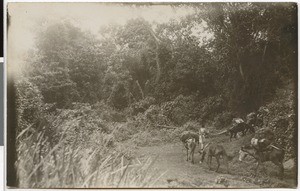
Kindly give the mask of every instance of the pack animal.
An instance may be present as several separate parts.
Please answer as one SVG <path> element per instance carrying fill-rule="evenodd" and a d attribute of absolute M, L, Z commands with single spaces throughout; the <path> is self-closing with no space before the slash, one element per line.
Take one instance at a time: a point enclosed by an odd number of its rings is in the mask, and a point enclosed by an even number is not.
<path fill-rule="evenodd" d="M 220 158 L 223 158 L 223 160 L 225 164 L 227 169 L 227 173 L 229 173 L 229 167 L 228 162 L 233 159 L 233 156 L 229 156 L 226 152 L 226 151 L 222 145 L 216 144 L 212 143 L 214 144 L 210 144 L 206 145 L 202 152 L 202 156 L 200 160 L 200 162 L 201 164 L 204 160 L 206 153 L 207 155 L 207 163 L 209 167 L 210 171 L 211 169 L 212 157 L 215 157 L 217 162 L 217 167 L 215 171 L 218 172 L 220 165 Z"/>
<path fill-rule="evenodd" d="M 249 130 L 251 133 L 255 133 L 255 131 L 254 127 L 243 122 L 241 123 L 239 123 L 233 126 L 229 129 L 228 128 L 227 133 L 229 133 L 230 137 L 230 142 L 232 138 L 236 138 L 237 134 L 237 133 L 241 132 L 243 136 L 246 135 L 246 134 Z"/>
<path fill-rule="evenodd" d="M 187 151 L 187 161 L 191 160 L 192 163 L 194 163 L 194 154 L 196 146 L 196 142 L 194 138 L 188 138 L 190 139 L 186 140 L 185 146 Z"/>
<path fill-rule="evenodd" d="M 185 148 L 187 153 L 187 161 L 191 159 L 192 159 L 192 164 L 194 161 L 194 151 L 196 147 L 196 144 L 199 144 L 199 135 L 196 133 L 191 132 L 187 131 L 183 132 L 180 138 L 180 139 L 184 145 Z"/>
<path fill-rule="evenodd" d="M 187 140 L 190 138 L 194 138 L 196 143 L 199 144 L 199 135 L 196 133 L 188 131 L 184 131 L 186 132 L 183 132 L 180 138 L 181 141 L 183 141 L 181 142 L 185 144 L 186 143 L 186 139 Z"/>
<path fill-rule="evenodd" d="M 257 171 L 259 167 L 262 163 L 270 161 L 279 167 L 279 171 L 278 174 L 281 179 L 283 178 L 284 172 L 283 161 L 285 152 L 284 150 L 272 145 L 268 146 L 264 151 L 261 151 L 251 145 L 245 145 L 247 146 L 242 146 L 239 152 L 239 160 L 242 161 L 243 161 L 244 158 L 249 155 L 253 157 L 257 162 L 257 165 L 255 169 L 255 176 L 257 173 Z"/>

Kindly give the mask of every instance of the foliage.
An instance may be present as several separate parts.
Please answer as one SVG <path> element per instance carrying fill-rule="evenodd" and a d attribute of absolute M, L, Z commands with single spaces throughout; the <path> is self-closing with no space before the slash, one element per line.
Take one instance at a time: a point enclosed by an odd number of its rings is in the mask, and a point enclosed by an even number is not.
<path fill-rule="evenodd" d="M 132 104 L 131 105 L 132 110 L 132 114 L 135 115 L 138 113 L 142 113 L 146 111 L 151 105 L 155 104 L 155 98 L 151 97 L 146 97 L 146 98 Z"/>
<path fill-rule="evenodd" d="M 43 98 L 40 91 L 37 86 L 25 79 L 21 79 L 17 84 L 17 93 L 18 101 L 17 105 L 18 109 L 19 122 L 25 123 L 21 125 L 25 126 L 35 122 L 35 121 L 39 119 L 40 115 L 39 117 L 40 112 L 42 112 L 44 104 L 43 103 Z"/>
<path fill-rule="evenodd" d="M 162 107 L 163 113 L 166 116 L 173 122 L 176 124 L 180 125 L 184 125 L 183 124 L 191 119 L 196 119 L 197 115 L 197 102 L 195 101 L 196 97 L 194 96 L 190 96 L 186 97 L 182 95 L 179 95 L 177 98 L 172 101 L 167 102 L 163 103 L 161 107 Z"/>
<path fill-rule="evenodd" d="M 18 124 L 17 134 L 18 156 L 17 167 L 22 187 L 92 187 L 100 185 L 109 187 L 122 186 L 149 186 L 154 179 L 146 175 L 145 168 L 151 167 L 152 163 L 148 159 L 136 166 L 129 163 L 134 158 L 136 146 L 143 146 L 176 141 L 183 130 L 197 131 L 199 127 L 211 125 L 217 129 L 227 127 L 231 122 L 233 117 L 242 117 L 251 112 L 256 111 L 263 106 L 269 109 L 270 113 L 264 117 L 264 124 L 272 127 L 277 137 L 276 142 L 287 150 L 287 157 L 296 157 L 297 128 L 295 120 L 296 106 L 296 94 L 297 42 L 297 5 L 289 3 L 202 3 L 184 5 L 194 8 L 190 15 L 163 23 L 152 23 L 140 18 L 130 20 L 124 25 L 113 24 L 100 28 L 100 37 L 81 29 L 71 22 L 62 21 L 55 23 L 49 23 L 37 28 L 35 46 L 26 61 L 26 69 L 17 84 Z"/>
<path fill-rule="evenodd" d="M 213 121 L 216 122 L 212 125 L 218 129 L 224 128 L 230 125 L 231 125 L 233 117 L 232 113 L 231 113 L 227 111 L 223 112 L 216 116 Z"/>
<path fill-rule="evenodd" d="M 296 56 L 293 52 L 283 55 L 285 45 L 289 50 L 296 47 L 292 41 L 297 39 L 296 35 L 296 19 L 295 14 L 296 6 L 293 4 L 284 4 L 240 3 L 219 3 L 211 7 L 207 19 L 208 26 L 214 34 L 214 39 L 210 44 L 216 54 L 215 59 L 219 64 L 222 71 L 222 81 L 226 97 L 229 98 L 229 106 L 233 111 L 248 112 L 256 110 L 262 105 L 271 99 L 274 92 L 280 83 L 279 76 L 285 74 L 293 78 L 292 68 L 288 69 L 291 65 L 286 65 L 286 56 L 293 60 Z M 288 16 L 284 16 L 286 12 Z"/>
<path fill-rule="evenodd" d="M 188 131 L 191 131 L 198 132 L 201 126 L 198 122 L 193 121 L 189 121 L 183 125 L 183 128 Z"/>
<path fill-rule="evenodd" d="M 276 91 L 275 99 L 274 102 L 270 102 L 266 107 L 270 110 L 269 114 L 264 117 L 264 123 L 269 125 L 275 133 L 276 141 L 275 139 L 276 144 L 280 146 L 285 149 L 286 153 L 285 158 L 296 158 L 297 135 L 296 114 L 295 116 L 296 110 L 296 103 L 295 105 L 296 100 L 294 95 L 295 91 L 293 84 L 292 83 L 284 87 L 287 88 L 281 88 Z"/>
<path fill-rule="evenodd" d="M 147 174 L 147 170 L 153 163 L 151 159 L 135 164 L 130 162 L 133 158 L 131 151 L 118 145 L 118 141 L 122 141 L 117 136 L 123 133 L 121 132 L 117 133 L 121 127 L 100 118 L 101 114 L 98 115 L 98 110 L 91 109 L 90 104 L 73 104 L 72 109 L 62 109 L 51 124 L 44 124 L 48 126 L 28 135 L 21 131 L 18 135 L 18 148 L 19 158 L 17 162 L 17 166 L 20 180 L 20 187 L 25 188 L 55 188 L 62 187 L 69 188 L 102 187 L 124 187 L 128 186 L 139 187 L 147 187 L 151 185 L 156 181 L 155 177 Z M 53 129 L 55 137 L 49 137 L 48 128 Z M 59 138 L 55 141 L 49 139 L 54 139 Z M 27 127 L 26 131 L 29 131 Z"/>

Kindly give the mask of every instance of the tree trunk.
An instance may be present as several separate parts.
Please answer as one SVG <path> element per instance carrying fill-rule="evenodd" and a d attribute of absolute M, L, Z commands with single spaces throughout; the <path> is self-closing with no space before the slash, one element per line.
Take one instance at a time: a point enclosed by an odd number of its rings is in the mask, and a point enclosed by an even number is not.
<path fill-rule="evenodd" d="M 155 57 L 157 69 L 156 78 L 156 82 L 157 84 L 159 80 L 161 75 L 161 65 L 159 57 L 159 44 L 160 40 L 158 38 L 155 34 L 153 30 L 150 27 L 149 29 L 150 33 L 154 39 L 155 40 L 156 48 L 156 55 Z"/>
<path fill-rule="evenodd" d="M 242 78 L 245 83 L 244 71 L 243 73 L 243 71 L 242 64 L 240 58 L 240 54 L 239 56 L 240 52 L 241 51 L 237 51 L 236 55 L 237 59 L 237 64 L 239 65 L 238 68 L 239 66 L 239 71 Z"/>

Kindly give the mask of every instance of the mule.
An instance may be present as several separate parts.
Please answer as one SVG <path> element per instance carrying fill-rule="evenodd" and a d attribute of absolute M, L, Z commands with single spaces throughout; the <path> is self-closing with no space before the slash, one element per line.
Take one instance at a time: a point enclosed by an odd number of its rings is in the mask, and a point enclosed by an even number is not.
<path fill-rule="evenodd" d="M 245 145 L 247 146 L 242 146 L 239 152 L 239 161 L 243 161 L 244 158 L 249 155 L 253 157 L 257 162 L 257 165 L 255 169 L 255 175 L 256 177 L 257 173 L 259 167 L 262 163 L 270 161 L 271 162 L 280 168 L 278 174 L 281 180 L 283 178 L 284 174 L 284 170 L 283 163 L 285 151 L 284 150 L 273 145 L 269 145 L 264 151 L 261 151 L 255 147 L 251 145 Z"/>
<path fill-rule="evenodd" d="M 220 158 L 222 157 L 227 169 L 227 173 L 229 174 L 229 167 L 228 162 L 233 159 L 233 156 L 229 156 L 226 152 L 226 151 L 222 145 L 213 143 L 211 145 L 210 143 L 206 145 L 202 152 L 202 156 L 200 160 L 200 162 L 201 164 L 204 160 L 206 153 L 207 155 L 207 163 L 209 167 L 210 171 L 211 169 L 212 157 L 215 157 L 217 162 L 217 167 L 215 171 L 218 172 L 220 165 Z"/>

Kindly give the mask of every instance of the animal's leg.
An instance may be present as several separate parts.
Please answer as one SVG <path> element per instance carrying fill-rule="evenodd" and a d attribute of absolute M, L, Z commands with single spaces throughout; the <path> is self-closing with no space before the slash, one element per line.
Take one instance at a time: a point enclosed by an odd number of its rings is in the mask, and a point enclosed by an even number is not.
<path fill-rule="evenodd" d="M 216 171 L 217 173 L 220 165 L 219 156 L 216 156 L 217 166 Z"/>
<path fill-rule="evenodd" d="M 233 133 L 230 132 L 230 142 L 232 138 L 233 137 Z"/>
<path fill-rule="evenodd" d="M 191 155 L 192 155 L 191 158 L 193 165 L 194 163 L 194 152 L 192 152 Z"/>
<path fill-rule="evenodd" d="M 279 176 L 281 180 L 284 178 L 284 168 L 282 163 L 280 163 L 279 168 Z"/>
<path fill-rule="evenodd" d="M 211 170 L 211 166 L 212 156 L 208 156 L 208 162 L 209 170 Z"/>
<path fill-rule="evenodd" d="M 259 160 L 255 169 L 255 177 L 257 174 L 258 169 L 260 164 L 260 163 Z"/>
<path fill-rule="evenodd" d="M 284 174 L 284 170 L 283 163 L 278 161 L 279 162 L 276 161 L 275 163 L 273 160 L 273 163 L 279 167 L 279 171 L 278 175 L 280 179 L 283 179 Z"/>
<path fill-rule="evenodd" d="M 201 164 L 204 160 L 206 154 L 204 150 L 203 152 L 200 160 L 200 162 Z"/>
<path fill-rule="evenodd" d="M 229 173 L 229 167 L 228 160 L 227 156 L 224 156 L 224 162 L 226 166 L 227 170 L 228 175 Z"/>

